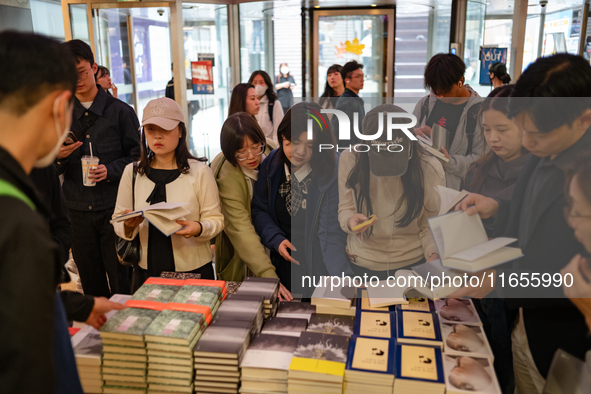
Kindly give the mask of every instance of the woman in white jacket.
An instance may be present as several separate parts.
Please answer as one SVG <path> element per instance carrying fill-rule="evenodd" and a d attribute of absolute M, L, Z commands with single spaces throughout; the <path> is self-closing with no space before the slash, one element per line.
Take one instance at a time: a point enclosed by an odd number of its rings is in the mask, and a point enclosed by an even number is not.
<path fill-rule="evenodd" d="M 136 217 L 114 224 L 115 231 L 122 239 L 133 240 L 139 233 L 141 248 L 139 267 L 135 267 L 132 288 L 137 289 L 149 276 L 159 276 L 162 271 L 173 271 L 199 273 L 203 279 L 214 279 L 210 242 L 223 228 L 223 220 L 217 186 L 211 169 L 203 162 L 207 159 L 197 159 L 189 153 L 186 141 L 187 133 L 181 108 L 175 101 L 167 98 L 159 98 L 149 102 L 144 110 L 142 124 L 143 130 L 140 162 L 130 164 L 125 168 L 119 187 L 114 217 L 161 202 L 174 202 L 187 203 L 183 206 L 190 212 L 183 219 L 176 222 L 184 227 L 168 237 L 142 217 Z M 135 173 L 135 187 L 133 193 L 132 188 Z"/>
<path fill-rule="evenodd" d="M 257 70 L 252 73 L 249 79 L 248 83 L 254 85 L 256 94 L 260 102 L 260 110 L 255 116 L 256 119 L 264 133 L 266 138 L 271 140 L 278 144 L 277 133 L 278 128 L 284 116 L 282 107 L 273 88 L 273 84 L 269 76 L 265 71 Z"/>

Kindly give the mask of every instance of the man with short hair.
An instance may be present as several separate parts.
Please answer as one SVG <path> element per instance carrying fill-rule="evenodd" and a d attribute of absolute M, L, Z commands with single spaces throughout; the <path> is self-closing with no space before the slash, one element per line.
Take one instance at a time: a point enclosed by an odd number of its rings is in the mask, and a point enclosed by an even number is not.
<path fill-rule="evenodd" d="M 51 214 L 44 205 L 28 175 L 33 168 L 51 165 L 70 128 L 72 109 L 72 99 L 76 85 L 76 72 L 71 54 L 57 42 L 42 36 L 4 31 L 0 36 L 0 74 L 10 77 L 0 79 L 0 324 L 0 391 L 8 393 L 83 393 L 77 374 L 63 307 L 56 292 L 61 270 L 57 249 L 50 235 L 48 221 Z"/>
<path fill-rule="evenodd" d="M 363 64 L 359 64 L 356 60 L 345 63 L 341 71 L 341 75 L 345 86 L 345 91 L 338 99 L 334 108 L 341 111 L 348 116 L 351 127 L 350 134 L 351 136 L 349 140 L 341 140 L 339 134 L 339 123 L 337 117 L 333 117 L 334 129 L 339 149 L 348 147 L 362 142 L 356 135 L 353 129 L 355 126 L 361 134 L 361 127 L 365 114 L 364 103 L 363 99 L 359 97 L 359 92 L 364 88 L 364 81 Z M 355 114 L 357 114 L 357 124 L 354 126 L 355 118 Z"/>
<path fill-rule="evenodd" d="M 91 295 L 108 297 L 115 293 L 130 293 L 130 270 L 118 262 L 116 251 L 116 237 L 110 221 L 114 208 L 121 176 L 126 165 L 139 158 L 140 150 L 139 122 L 133 109 L 125 103 L 110 96 L 99 86 L 95 83 L 93 76 L 96 72 L 97 68 L 91 48 L 81 40 L 73 40 L 63 44 L 75 58 L 78 75 L 74 104 L 72 131 L 79 141 L 60 148 L 56 163 L 59 173 L 64 175 L 63 189 L 70 213 L 72 224 L 72 246 L 73 256 L 78 268 L 84 292 Z M 90 180 L 94 180 L 97 184 L 92 187 L 84 186 L 81 162 L 81 156 L 91 156 L 91 144 L 93 155 L 99 158 L 99 164 L 95 170 L 91 170 Z"/>
<path fill-rule="evenodd" d="M 446 129 L 448 133 L 448 149 L 440 147 L 433 147 L 443 153 L 450 161 L 442 163 L 446 174 L 446 187 L 459 190 L 461 180 L 465 175 L 471 163 L 478 159 L 484 146 L 484 142 L 477 118 L 480 106 L 483 100 L 465 81 L 464 75 L 466 70 L 466 65 L 458 56 L 448 53 L 441 53 L 432 57 L 425 68 L 424 77 L 424 84 L 426 89 L 430 89 L 430 93 L 418 102 L 413 112 L 417 119 L 416 134 L 430 136 L 433 125 L 437 125 Z"/>
<path fill-rule="evenodd" d="M 575 163 L 578 156 L 591 149 L 591 85 L 591 66 L 581 57 L 565 54 L 537 59 L 518 79 L 509 102 L 509 114 L 523 133 L 523 146 L 533 154 L 524 165 L 516 182 L 511 201 L 499 201 L 476 194 L 469 194 L 458 206 L 470 214 L 479 213 L 483 219 L 494 217 L 495 236 L 518 238 L 517 245 L 525 255 L 514 263 L 498 268 L 520 277 L 520 273 L 542 275 L 559 273 L 577 253 L 584 253 L 584 248 L 577 240 L 564 215 L 566 203 L 565 188 L 565 172 Z M 518 286 L 511 289 L 505 282 L 505 287 L 497 286 L 508 307 L 518 314 L 512 336 L 516 391 L 520 393 L 541 393 L 555 352 L 559 348 L 583 359 L 588 330 L 583 316 L 569 300 L 564 298 L 561 287 L 549 286 Z M 463 288 L 452 296 L 469 296 L 482 298 L 495 288 L 483 289 Z"/>

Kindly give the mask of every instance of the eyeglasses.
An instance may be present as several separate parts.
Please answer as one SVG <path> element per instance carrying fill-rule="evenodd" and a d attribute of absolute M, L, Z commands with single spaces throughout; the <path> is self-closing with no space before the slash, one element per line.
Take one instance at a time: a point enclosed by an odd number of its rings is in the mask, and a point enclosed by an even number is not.
<path fill-rule="evenodd" d="M 251 154 L 254 156 L 258 156 L 262 154 L 264 151 L 266 146 L 264 144 L 257 146 L 256 146 L 252 148 L 248 151 L 240 153 L 237 153 L 235 156 L 239 161 L 243 161 L 249 158 Z"/>
<path fill-rule="evenodd" d="M 352 76 L 351 79 L 355 79 L 355 78 L 359 79 L 363 79 L 368 78 L 368 75 L 362 74 L 354 76 Z"/>
<path fill-rule="evenodd" d="M 86 80 L 90 71 L 92 70 L 92 67 L 91 67 L 85 72 L 78 72 L 78 78 L 81 82 Z"/>

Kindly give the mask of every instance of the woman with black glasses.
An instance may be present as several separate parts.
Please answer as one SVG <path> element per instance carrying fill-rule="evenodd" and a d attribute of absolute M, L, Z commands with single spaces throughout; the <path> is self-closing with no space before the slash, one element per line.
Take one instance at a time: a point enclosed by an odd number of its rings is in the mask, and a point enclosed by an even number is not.
<path fill-rule="evenodd" d="M 274 147 L 273 142 L 266 139 L 255 118 L 244 112 L 238 112 L 227 119 L 222 128 L 220 137 L 222 152 L 212 161 L 212 167 L 219 191 L 225 228 L 216 238 L 215 251 L 216 271 L 219 279 L 230 281 L 243 281 L 249 269 L 256 277 L 277 278 L 275 269 L 260 240 L 251 221 L 251 202 L 254 184 L 258 177 L 258 166 Z M 281 285 L 279 295 L 280 299 L 291 300 L 291 293 Z"/>

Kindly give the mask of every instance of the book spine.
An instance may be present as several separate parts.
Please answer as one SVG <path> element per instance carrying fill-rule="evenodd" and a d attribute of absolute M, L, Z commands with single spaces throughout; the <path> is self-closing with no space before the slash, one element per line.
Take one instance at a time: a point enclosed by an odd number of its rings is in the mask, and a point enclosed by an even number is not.
<path fill-rule="evenodd" d="M 128 307 L 144 309 L 149 309 L 158 311 L 162 311 L 164 308 L 166 304 L 158 302 L 151 301 L 133 300 L 129 300 L 124 304 Z"/>

